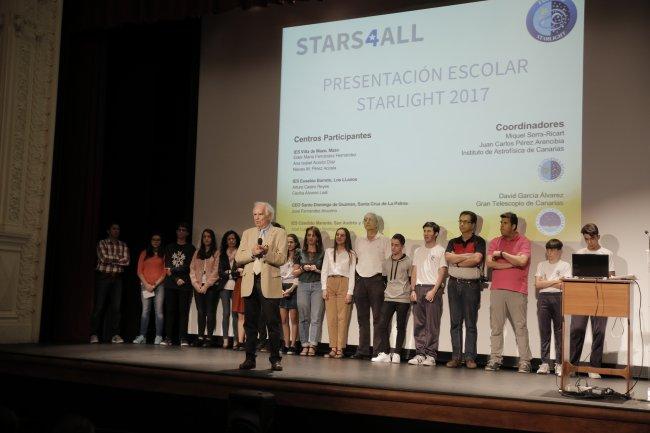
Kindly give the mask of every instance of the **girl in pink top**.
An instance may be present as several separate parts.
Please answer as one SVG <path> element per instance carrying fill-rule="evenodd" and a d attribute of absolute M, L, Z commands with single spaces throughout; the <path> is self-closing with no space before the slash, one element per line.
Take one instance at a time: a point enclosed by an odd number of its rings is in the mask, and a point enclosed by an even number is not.
<path fill-rule="evenodd" d="M 218 294 L 215 285 L 219 279 L 218 272 L 218 252 L 216 246 L 216 236 L 213 230 L 209 229 L 205 229 L 202 234 L 200 246 L 195 253 L 190 264 L 190 277 L 192 285 L 194 288 L 194 297 L 197 310 L 198 332 L 198 338 L 194 345 L 198 346 L 209 347 L 212 345 L 212 338 L 216 325 L 216 310 L 218 298 Z M 206 325 L 207 321 L 207 336 L 205 335 Z"/>

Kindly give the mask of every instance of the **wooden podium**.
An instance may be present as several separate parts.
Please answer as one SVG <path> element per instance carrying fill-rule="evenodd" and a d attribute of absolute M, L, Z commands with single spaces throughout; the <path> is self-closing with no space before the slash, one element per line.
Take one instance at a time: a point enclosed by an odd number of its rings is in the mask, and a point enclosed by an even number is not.
<path fill-rule="evenodd" d="M 626 394 L 630 388 L 630 382 L 632 378 L 631 364 L 632 342 L 632 332 L 630 324 L 633 308 L 631 292 L 631 284 L 630 280 L 602 279 L 585 279 L 565 278 L 562 299 L 562 312 L 563 316 L 562 331 L 563 344 L 561 390 L 566 390 L 567 379 L 572 372 L 593 373 L 622 376 L 627 380 Z M 588 366 L 577 366 L 570 363 L 570 347 L 567 337 L 568 332 L 567 325 L 569 315 L 575 315 L 609 317 L 619 317 L 627 319 L 627 365 L 623 368 L 599 368 Z"/>

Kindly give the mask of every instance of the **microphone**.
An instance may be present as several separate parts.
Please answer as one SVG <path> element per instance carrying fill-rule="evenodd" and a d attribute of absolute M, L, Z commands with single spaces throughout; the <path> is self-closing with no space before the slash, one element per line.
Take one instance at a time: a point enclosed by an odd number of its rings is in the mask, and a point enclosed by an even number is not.
<path fill-rule="evenodd" d="M 257 240 L 257 244 L 258 246 L 262 246 L 263 242 L 263 240 L 260 236 Z M 256 256 L 259 257 L 257 258 L 261 258 L 263 256 L 260 254 Z"/>
<path fill-rule="evenodd" d="M 648 244 L 649 248 L 648 248 L 650 252 L 650 232 L 648 230 L 644 230 L 645 235 L 648 237 Z"/>

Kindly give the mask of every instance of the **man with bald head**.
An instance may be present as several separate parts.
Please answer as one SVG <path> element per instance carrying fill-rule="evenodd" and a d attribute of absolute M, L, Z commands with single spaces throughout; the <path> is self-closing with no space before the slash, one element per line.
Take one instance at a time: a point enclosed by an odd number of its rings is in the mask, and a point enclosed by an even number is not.
<path fill-rule="evenodd" d="M 246 335 L 246 359 L 238 368 L 245 370 L 256 368 L 256 350 L 258 335 L 258 326 L 261 314 L 269 333 L 269 358 L 272 370 L 278 371 L 282 370 L 280 353 L 281 341 L 280 315 L 279 304 L 282 297 L 282 287 L 280 275 L 280 266 L 287 261 L 287 236 L 284 230 L 271 224 L 274 216 L 274 209 L 268 202 L 255 202 L 253 209 L 253 219 L 255 227 L 245 230 L 242 236 L 239 248 L 234 259 L 238 265 L 244 267 L 242 274 L 241 295 L 245 298 L 244 307 L 245 320 L 244 327 Z"/>
<path fill-rule="evenodd" d="M 356 278 L 354 290 L 354 301 L 357 311 L 359 330 L 359 341 L 357 353 L 352 357 L 358 359 L 371 359 L 370 346 L 370 314 L 372 310 L 374 335 L 373 342 L 373 355 L 377 356 L 379 352 L 381 336 L 379 329 L 385 288 L 382 275 L 383 262 L 391 255 L 391 249 L 390 240 L 379 232 L 379 217 L 373 213 L 368 213 L 364 216 L 363 223 L 367 236 L 360 236 L 356 238 L 354 250 L 357 254 L 358 260 L 356 267 Z"/>

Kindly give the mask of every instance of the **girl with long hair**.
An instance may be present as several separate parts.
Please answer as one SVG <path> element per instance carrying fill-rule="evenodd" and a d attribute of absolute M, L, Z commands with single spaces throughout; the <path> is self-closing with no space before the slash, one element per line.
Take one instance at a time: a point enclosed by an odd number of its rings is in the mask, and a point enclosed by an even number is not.
<path fill-rule="evenodd" d="M 240 243 L 240 237 L 234 230 L 229 230 L 222 236 L 219 260 L 220 290 L 219 297 L 222 303 L 222 324 L 223 346 L 226 349 L 229 345 L 229 321 L 232 314 L 233 332 L 233 350 L 237 350 L 244 341 L 244 332 L 243 328 L 244 318 L 244 314 L 243 301 L 241 295 L 241 284 L 240 271 L 234 259 L 235 255 Z"/>
<path fill-rule="evenodd" d="M 318 227 L 310 226 L 306 230 L 302 249 L 299 256 L 300 260 L 294 264 L 294 275 L 298 276 L 299 282 L 297 297 L 299 320 L 300 339 L 302 347 L 301 355 L 314 356 L 322 334 L 322 321 L 324 313 L 324 302 L 322 295 L 320 275 L 324 257 L 322 237 Z"/>
<path fill-rule="evenodd" d="M 216 236 L 213 230 L 209 229 L 205 229 L 202 233 L 200 245 L 193 257 L 190 266 L 190 277 L 192 285 L 194 288 L 194 297 L 197 310 L 198 332 L 198 338 L 195 344 L 197 346 L 209 347 L 212 343 L 212 338 L 216 325 L 217 291 L 215 285 L 219 279 L 218 272 L 218 254 L 216 242 Z M 205 335 L 206 327 L 207 322 L 207 335 Z"/>
<path fill-rule="evenodd" d="M 280 267 L 280 271 L 282 279 L 283 297 L 280 302 L 280 311 L 284 342 L 284 346 L 282 350 L 284 354 L 294 354 L 298 330 L 298 314 L 297 297 L 296 293 L 298 285 L 298 278 L 294 275 L 293 266 L 297 259 L 300 248 L 299 240 L 295 234 L 288 234 L 287 239 L 288 251 L 286 263 Z"/>
<path fill-rule="evenodd" d="M 352 244 L 350 234 L 347 228 L 339 228 L 336 232 L 333 247 L 326 250 L 321 273 L 322 296 L 325 301 L 329 336 L 330 340 L 330 352 L 324 356 L 339 359 L 343 357 L 343 351 L 346 347 L 351 314 L 355 277 L 356 255 L 352 249 Z"/>

